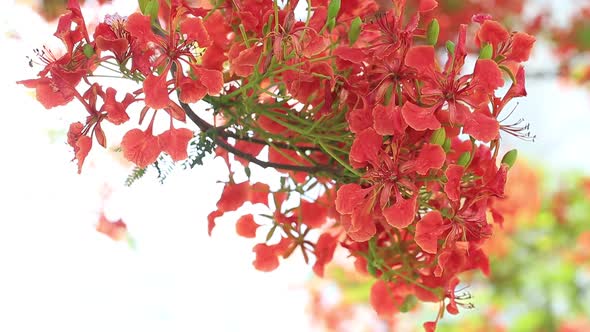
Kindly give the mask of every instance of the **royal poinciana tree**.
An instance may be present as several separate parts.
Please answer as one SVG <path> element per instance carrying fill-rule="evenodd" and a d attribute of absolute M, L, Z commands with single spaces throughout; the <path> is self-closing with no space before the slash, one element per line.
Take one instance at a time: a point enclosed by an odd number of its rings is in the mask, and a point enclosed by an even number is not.
<path fill-rule="evenodd" d="M 437 19 L 437 0 L 408 1 L 316 0 L 303 1 L 241 0 L 212 1 L 197 7 L 183 1 L 139 0 L 140 12 L 108 16 L 90 32 L 77 1 L 70 0 L 67 13 L 59 18 L 55 35 L 65 44 L 63 55 L 47 49 L 36 51 L 44 66 L 37 78 L 18 82 L 36 90 L 37 100 L 48 109 L 75 102 L 80 111 L 80 122 L 70 123 L 68 137 L 80 173 L 88 153 L 107 146 L 110 130 L 122 124 L 131 125 L 119 144 L 123 155 L 142 171 L 165 156 L 175 162 L 200 160 L 207 151 L 226 160 L 229 177 L 215 211 L 208 216 L 209 234 L 215 229 L 215 219 L 248 203 L 267 205 L 269 212 L 260 218 L 246 213 L 235 222 L 238 235 L 255 238 L 257 230 L 267 232 L 266 242 L 254 244 L 256 270 L 271 271 L 279 267 L 279 259 L 301 253 L 320 277 L 337 249 L 346 251 L 355 261 L 356 270 L 374 276 L 370 302 L 380 315 L 393 315 L 415 303 L 409 299 L 440 303 L 440 311 L 423 327 L 432 332 L 445 311 L 455 315 L 463 303 L 456 290 L 461 272 L 477 269 L 489 274 L 489 262 L 481 247 L 492 235 L 492 223 L 502 221 L 501 213 L 493 208 L 493 199 L 503 196 L 507 174 L 516 157 L 516 151 L 501 152 L 501 136 L 508 134 L 530 139 L 526 125 L 510 123 L 511 99 L 526 96 L 524 63 L 528 58 L 536 38 L 526 33 L 512 32 L 486 14 L 446 22 L 443 32 Z M 251 164 L 281 172 L 273 191 L 268 183 L 236 182 L 233 175 L 242 167 L 249 178 Z M 107 70 L 138 85 L 125 92 L 118 86 L 100 85 L 97 72 Z M 474 64 L 465 64 L 472 48 L 476 54 Z M 155 121 L 166 123 L 165 131 L 155 131 Z M 438 41 L 442 33 L 453 40 Z M 195 110 L 197 101 L 207 110 Z"/>

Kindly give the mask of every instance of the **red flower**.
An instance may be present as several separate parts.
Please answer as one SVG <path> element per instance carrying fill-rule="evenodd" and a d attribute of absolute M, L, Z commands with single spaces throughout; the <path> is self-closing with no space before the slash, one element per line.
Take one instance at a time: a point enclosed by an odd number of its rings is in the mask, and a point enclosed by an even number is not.
<path fill-rule="evenodd" d="M 217 208 L 221 211 L 226 212 L 230 211 L 234 211 L 241 207 L 248 198 L 249 186 L 249 182 L 246 181 L 241 183 L 236 184 L 232 183 L 227 183 L 217 204 Z"/>
<path fill-rule="evenodd" d="M 492 93 L 498 88 L 504 86 L 504 80 L 501 72 L 497 64 L 493 60 L 489 59 L 484 60 L 480 59 L 476 63 L 473 75 L 473 82 L 478 84 L 478 86 L 484 89 L 486 93 Z"/>
<path fill-rule="evenodd" d="M 78 163 L 78 172 L 80 175 L 84 161 L 88 154 L 91 148 L 92 144 L 92 139 L 89 137 L 83 134 L 84 125 L 81 122 L 71 123 L 68 133 L 67 132 L 68 143 L 74 150 L 75 159 L 77 159 Z"/>
<path fill-rule="evenodd" d="M 19 81 L 18 83 L 30 88 L 36 89 L 36 99 L 47 109 L 53 108 L 53 107 L 66 105 L 74 99 L 74 92 L 70 89 L 60 89 L 52 79 L 45 77 L 41 77 L 43 78 Z"/>
<path fill-rule="evenodd" d="M 444 190 L 448 198 L 452 201 L 458 201 L 460 197 L 460 187 L 462 179 L 464 172 L 464 167 L 459 165 L 449 165 L 445 173 L 447 178 L 447 182 L 444 187 Z"/>
<path fill-rule="evenodd" d="M 350 162 L 355 168 L 360 168 L 365 166 L 369 163 L 376 162 L 378 153 L 381 149 L 382 141 L 382 137 L 371 128 L 367 128 L 355 136 L 354 142 L 351 147 L 349 156 Z"/>
<path fill-rule="evenodd" d="M 131 40 L 129 33 L 125 29 L 126 18 L 121 17 L 117 15 L 112 16 L 108 15 L 105 18 L 105 23 L 99 23 L 94 33 L 94 37 L 98 50 L 111 51 L 119 62 L 123 62 L 129 51 L 129 47 Z"/>
<path fill-rule="evenodd" d="M 421 90 L 421 101 L 430 106 L 426 109 L 421 111 L 415 106 L 413 108 L 415 115 L 408 109 L 401 109 L 407 123 L 416 130 L 435 129 L 436 122 L 433 118 L 433 113 L 442 109 L 446 103 L 451 125 L 462 125 L 468 116 L 470 111 L 469 107 L 473 108 L 490 101 L 488 94 L 493 93 L 495 89 L 503 85 L 502 75 L 496 63 L 492 60 L 478 60 L 473 75 L 459 76 L 467 54 L 465 47 L 466 31 L 466 26 L 462 25 L 459 34 L 459 39 L 454 51 L 448 53 L 446 68 L 441 73 L 437 68 L 433 46 L 415 46 L 408 51 L 404 63 L 415 70 L 420 78 L 424 80 L 424 86 Z"/>
<path fill-rule="evenodd" d="M 327 216 L 328 212 L 327 207 L 323 206 L 321 202 L 310 202 L 302 199 L 300 204 L 302 223 L 312 228 L 318 228 L 322 226 L 326 221 Z"/>
<path fill-rule="evenodd" d="M 435 130 L 441 127 L 441 125 L 439 121 L 433 113 L 437 110 L 431 106 L 430 108 L 418 106 L 410 102 L 405 102 L 401 110 L 401 113 L 406 123 L 415 130 L 419 131 L 423 131 L 428 129 Z"/>
<path fill-rule="evenodd" d="M 438 1 L 434 0 L 420 0 L 419 7 L 419 11 L 421 12 L 425 12 L 430 11 L 434 9 L 438 6 Z"/>
<path fill-rule="evenodd" d="M 528 60 L 534 44 L 536 40 L 534 39 L 536 38 L 525 33 L 520 32 L 513 35 L 512 40 L 512 47 L 510 52 L 508 53 L 507 60 L 510 60 L 518 62 L 524 62 Z"/>
<path fill-rule="evenodd" d="M 400 107 L 395 105 L 389 106 L 384 106 L 380 104 L 374 107 L 372 114 L 373 116 L 373 127 L 379 135 L 402 135 L 405 131 L 408 125 L 402 116 L 402 111 Z M 408 116 L 412 117 L 413 113 Z"/>
<path fill-rule="evenodd" d="M 436 211 L 431 211 L 424 216 L 417 222 L 416 226 L 415 241 L 425 252 L 433 254 L 437 254 L 438 244 L 438 240 L 440 236 L 444 231 L 443 226 L 443 220 L 440 212 Z"/>
<path fill-rule="evenodd" d="M 248 215 L 241 216 L 236 223 L 236 230 L 237 234 L 243 237 L 248 238 L 256 238 L 256 229 L 260 226 L 255 222 L 252 214 L 246 214 Z"/>
<path fill-rule="evenodd" d="M 179 77 L 176 82 L 177 88 L 180 92 L 179 99 L 183 102 L 188 104 L 197 102 L 207 95 L 207 89 L 201 82 L 192 80 L 191 78 L 182 75 L 178 75 Z"/>
<path fill-rule="evenodd" d="M 397 199 L 394 205 L 383 209 L 383 214 L 390 225 L 399 228 L 405 228 L 413 222 L 417 209 L 417 200 L 418 196 L 416 194 L 408 199 L 402 199 L 401 194 Z"/>
<path fill-rule="evenodd" d="M 150 107 L 154 109 L 162 109 L 169 106 L 171 102 L 169 97 L 168 86 L 167 80 L 165 75 L 156 76 L 154 75 L 150 75 L 146 77 L 143 83 L 144 90 L 145 96 L 145 104 Z"/>
<path fill-rule="evenodd" d="M 254 71 L 254 67 L 258 62 L 262 49 L 261 47 L 255 47 L 247 48 L 240 44 L 234 44 L 230 50 L 228 55 L 230 60 L 230 72 L 239 76 L 243 77 L 247 77 L 251 75 Z"/>
<path fill-rule="evenodd" d="M 108 120 L 115 125 L 119 125 L 129 120 L 129 116 L 126 112 L 127 107 L 132 103 L 136 101 L 132 94 L 127 94 L 122 102 L 117 102 L 115 98 L 116 96 L 116 90 L 110 87 L 106 91 L 104 99 L 104 104 L 101 109 L 102 112 L 106 112 Z"/>
<path fill-rule="evenodd" d="M 180 25 L 180 32 L 187 35 L 187 39 L 192 41 L 196 41 L 199 47 L 206 47 L 210 45 L 211 41 L 208 33 L 205 27 L 201 18 L 195 18 L 191 17 L 182 21 Z"/>
<path fill-rule="evenodd" d="M 328 233 L 323 233 L 317 241 L 314 252 L 316 256 L 316 261 L 313 266 L 313 270 L 318 276 L 323 277 L 324 275 L 324 268 L 326 264 L 332 261 L 334 253 L 338 243 L 338 236 L 333 236 Z"/>
<path fill-rule="evenodd" d="M 188 158 L 187 146 L 190 140 L 194 137 L 194 132 L 186 128 L 181 128 L 177 129 L 173 127 L 159 135 L 158 138 L 161 150 L 171 156 L 174 161 L 178 161 L 183 160 Z"/>
<path fill-rule="evenodd" d="M 135 164 L 139 167 L 144 168 L 155 162 L 161 151 L 158 139 L 151 132 L 151 127 L 144 131 L 137 129 L 133 129 L 127 132 L 124 136 L 121 143 L 121 147 L 124 157 Z"/>
<path fill-rule="evenodd" d="M 483 142 L 489 142 L 499 138 L 499 133 L 500 125 L 497 120 L 488 115 L 481 111 L 476 111 L 466 120 L 463 129 L 463 133 L 471 135 L 474 138 Z"/>
<path fill-rule="evenodd" d="M 264 243 L 256 245 L 253 249 L 256 255 L 256 259 L 254 260 L 253 265 L 257 270 L 264 272 L 269 272 L 275 270 L 279 265 L 279 261 L 276 252 L 275 248 Z"/>
<path fill-rule="evenodd" d="M 120 219 L 114 222 L 107 219 L 105 215 L 102 212 L 96 226 L 96 229 L 98 232 L 103 234 L 115 241 L 119 241 L 125 239 L 127 235 L 127 227 L 125 223 Z"/>
<path fill-rule="evenodd" d="M 293 243 L 293 240 L 289 238 L 282 238 L 280 242 L 274 245 L 268 245 L 264 243 L 258 244 L 252 249 L 256 253 L 256 258 L 253 263 L 254 267 L 259 271 L 268 272 L 272 271 L 278 267 L 279 263 L 278 256 L 284 255 L 291 247 Z"/>
<path fill-rule="evenodd" d="M 446 154 L 441 146 L 436 144 L 425 144 L 420 151 L 419 155 L 413 162 L 413 168 L 418 174 L 422 175 L 426 175 L 430 169 L 440 169 L 444 164 L 446 158 Z"/>
<path fill-rule="evenodd" d="M 337 211 L 341 214 L 352 214 L 355 208 L 362 203 L 365 198 L 372 189 L 373 188 L 368 188 L 364 189 L 356 183 L 349 184 L 345 184 L 338 189 L 335 203 Z"/>
<path fill-rule="evenodd" d="M 510 38 L 510 34 L 506 30 L 501 24 L 495 21 L 491 20 L 485 20 L 477 33 L 476 40 L 480 46 L 486 43 L 490 43 L 495 51 L 499 50 L 499 44 L 506 42 Z"/>

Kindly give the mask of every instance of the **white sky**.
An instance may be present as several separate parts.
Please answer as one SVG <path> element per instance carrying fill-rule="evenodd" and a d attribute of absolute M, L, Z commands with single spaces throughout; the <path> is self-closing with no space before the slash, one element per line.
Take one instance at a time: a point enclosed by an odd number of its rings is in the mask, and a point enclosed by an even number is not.
<path fill-rule="evenodd" d="M 66 126 L 80 114 L 76 106 L 46 111 L 36 102 L 29 91 L 13 82 L 34 76 L 25 59 L 32 49 L 47 42 L 54 30 L 26 8 L 13 5 L 14 1 L 5 1 L 0 15 L 0 57 L 4 66 L 0 81 L 3 102 L 0 124 L 0 175 L 0 331 L 193 331 L 309 331 L 305 314 L 306 296 L 301 284 L 310 276 L 310 267 L 305 267 L 297 254 L 272 274 L 259 273 L 251 267 L 253 241 L 237 238 L 231 218 L 226 222 L 219 221 L 212 238 L 207 237 L 206 214 L 213 210 L 221 188 L 215 181 L 225 179 L 219 162 L 187 172 L 177 172 L 163 185 L 149 179 L 126 189 L 122 184 L 130 169 L 113 159 L 111 154 L 93 149 L 81 176 L 77 175 L 70 151 L 64 143 Z M 589 141 L 589 93 L 552 81 L 528 81 L 529 97 L 520 101 L 515 118 L 526 117 L 538 138 L 535 143 L 507 140 L 531 159 L 538 160 L 555 169 L 574 168 L 590 171 L 590 159 L 584 144 Z M 116 243 L 95 231 L 94 227 L 102 202 L 99 192 L 107 182 L 113 189 L 113 196 L 106 203 L 106 213 L 113 218 L 124 218 L 138 247 L 133 251 L 124 243 Z M 530 67 L 545 67 L 552 60 L 538 52 Z M 114 1 L 128 7 L 133 1 Z M 131 9 L 120 10 L 120 14 L 129 13 Z M 54 132 L 54 140 L 50 139 L 49 131 Z"/>

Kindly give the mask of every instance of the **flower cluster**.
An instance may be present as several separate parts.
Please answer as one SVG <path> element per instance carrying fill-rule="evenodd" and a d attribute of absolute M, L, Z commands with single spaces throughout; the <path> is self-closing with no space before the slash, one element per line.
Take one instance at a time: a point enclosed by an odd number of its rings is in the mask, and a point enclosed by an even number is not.
<path fill-rule="evenodd" d="M 63 41 L 66 52 L 58 57 L 48 50 L 37 51 L 45 64 L 38 78 L 19 82 L 36 90 L 38 100 L 48 109 L 78 100 L 86 114 L 85 120 L 71 124 L 67 135 L 80 171 L 94 141 L 106 148 L 108 127 L 138 123 L 123 136 L 120 147 L 124 157 L 144 169 L 165 153 L 175 162 L 189 158 L 187 148 L 195 133 L 185 125 L 188 120 L 199 128 L 199 135 L 215 145 L 217 155 L 226 161 L 230 175 L 216 209 L 209 216 L 209 233 L 213 231 L 217 218 L 248 203 L 267 205 L 270 213 L 261 216 L 243 215 L 235 225 L 240 236 L 255 238 L 259 229 L 268 229 L 266 241 L 254 246 L 256 269 L 272 271 L 298 248 L 306 260 L 314 260 L 313 270 L 320 276 L 338 248 L 355 258 L 357 270 L 376 277 L 370 299 L 379 315 L 393 315 L 411 298 L 442 304 L 437 319 L 424 325 L 432 331 L 445 309 L 455 315 L 461 302 L 455 290 L 460 272 L 476 269 L 489 273 L 488 260 L 481 247 L 492 234 L 491 222 L 502 219 L 492 200 L 503 196 L 507 173 L 516 158 L 516 151 L 509 151 L 499 163 L 501 132 L 529 139 L 528 126 L 504 123 L 510 112 L 505 110 L 512 99 L 526 95 L 523 62 L 527 61 L 535 39 L 526 33 L 510 32 L 488 15 L 474 15 L 472 23 L 477 29 L 475 36 L 468 36 L 466 24 L 457 24 L 455 41 L 439 42 L 440 25 L 436 19 L 423 20 L 439 5 L 435 0 L 406 1 L 392 0 L 385 10 L 374 1 L 348 0 L 273 1 L 247 0 L 218 1 L 195 8 L 184 1 L 139 1 L 141 12 L 125 17 L 110 15 L 90 34 L 77 1 L 69 0 L 68 13 L 60 18 L 55 36 Z M 265 183 L 233 180 L 239 164 L 249 177 L 251 165 L 275 169 L 282 174 L 277 190 Z M 141 86 L 122 97 L 116 87 L 106 87 L 96 82 L 98 70 L 109 70 Z M 197 101 L 209 105 L 211 122 L 192 109 Z M 468 39 L 480 49 L 473 67 L 468 64 Z M 156 114 L 169 125 L 159 134 L 154 129 Z M 498 93 L 508 80 L 512 83 L 505 93 Z M 299 13 L 300 3 L 308 8 Z"/>
<path fill-rule="evenodd" d="M 590 212 L 590 179 L 570 170 L 559 174 L 545 172 L 519 161 L 511 170 L 511 175 L 506 184 L 505 198 L 494 198 L 494 209 L 503 214 L 504 220 L 503 226 L 494 225 L 497 230 L 494 235 L 483 247 L 490 260 L 491 278 L 484 277 L 479 273 L 463 273 L 459 292 L 454 297 L 463 299 L 465 306 L 471 298 L 484 297 L 488 299 L 484 305 L 478 304 L 478 311 L 466 317 L 442 322 L 440 327 L 447 331 L 503 331 L 516 330 L 535 331 L 551 328 L 557 331 L 588 331 L 589 325 L 590 304 L 585 293 L 578 290 L 588 289 L 590 236 L 587 225 Z M 377 330 L 385 325 L 391 330 L 418 331 L 407 326 L 407 320 L 430 311 L 428 306 L 414 305 L 415 299 L 406 299 L 398 309 L 403 311 L 411 310 L 413 316 L 380 316 L 363 314 L 370 306 L 378 303 L 366 293 L 373 283 L 367 275 L 354 270 L 349 262 L 336 261 L 326 270 L 327 280 L 316 278 L 309 283 L 310 301 L 310 314 L 317 325 L 325 327 L 324 331 Z M 560 303 L 561 310 L 557 310 L 550 303 Z M 349 328 L 352 322 L 363 325 Z M 335 287 L 341 295 L 334 298 Z M 559 177 L 559 184 L 554 181 Z"/>

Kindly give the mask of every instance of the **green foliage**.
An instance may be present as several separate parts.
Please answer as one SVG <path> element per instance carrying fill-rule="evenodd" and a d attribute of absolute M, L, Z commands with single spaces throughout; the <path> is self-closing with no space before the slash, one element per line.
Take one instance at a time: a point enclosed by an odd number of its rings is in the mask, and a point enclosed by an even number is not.
<path fill-rule="evenodd" d="M 129 187 L 130 186 L 145 175 L 146 171 L 146 168 L 135 167 L 132 172 L 127 178 L 125 182 L 125 185 Z"/>
<path fill-rule="evenodd" d="M 214 152 L 216 146 L 212 139 L 205 133 L 201 133 L 189 142 L 188 149 L 188 158 L 182 162 L 181 167 L 184 169 L 191 169 L 198 165 L 203 165 L 203 159 Z M 144 168 L 135 167 L 132 172 L 125 181 L 125 186 L 130 186 L 145 175 L 149 168 L 153 168 L 157 173 L 157 178 L 160 183 L 164 183 L 167 178 L 173 173 L 176 168 L 176 164 L 169 155 L 162 153 L 152 165 Z"/>
<path fill-rule="evenodd" d="M 191 141 L 188 146 L 188 158 L 182 165 L 184 169 L 191 169 L 198 165 L 203 165 L 203 159 L 214 152 L 216 146 L 213 140 L 208 136 L 204 133 L 201 133 Z"/>

